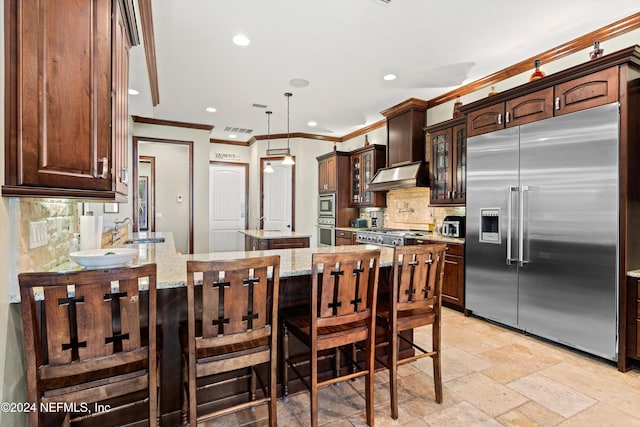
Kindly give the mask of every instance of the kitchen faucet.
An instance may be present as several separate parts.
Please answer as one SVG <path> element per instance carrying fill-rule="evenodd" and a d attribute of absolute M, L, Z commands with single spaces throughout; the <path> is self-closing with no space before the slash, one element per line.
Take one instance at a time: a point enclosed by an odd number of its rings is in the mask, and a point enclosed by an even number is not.
<path fill-rule="evenodd" d="M 112 246 L 118 239 L 119 241 L 119 225 L 124 223 L 128 221 L 131 222 L 130 218 L 128 217 L 127 217 L 121 221 L 115 220 L 114 223 L 114 229 L 112 232 Z"/>
<path fill-rule="evenodd" d="M 262 220 L 266 219 L 265 218 L 264 216 L 257 218 L 256 230 L 257 232 L 260 228 Z"/>

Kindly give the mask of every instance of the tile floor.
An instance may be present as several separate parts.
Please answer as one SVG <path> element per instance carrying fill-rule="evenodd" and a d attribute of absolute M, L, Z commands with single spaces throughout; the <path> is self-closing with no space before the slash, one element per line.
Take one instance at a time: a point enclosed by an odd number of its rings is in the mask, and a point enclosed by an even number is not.
<path fill-rule="evenodd" d="M 399 371 L 399 419 L 394 421 L 390 418 L 388 383 L 388 373 L 380 372 L 375 374 L 375 427 L 394 426 L 623 426 L 640 426 L 640 371 L 636 370 L 623 374 L 613 365 L 486 322 L 448 309 L 443 309 L 443 364 L 444 402 L 438 405 L 434 400 L 431 359 L 427 358 L 401 367 Z M 364 414 L 363 382 L 361 378 L 320 389 L 319 424 L 339 427 L 366 426 Z M 290 396 L 288 403 L 278 399 L 278 424 L 287 427 L 309 426 L 309 399 L 308 392 Z M 220 427 L 253 426 L 268 426 L 266 407 L 262 407 L 252 412 L 248 411 L 216 419 L 205 425 Z M 416 331 L 416 339 L 430 343 L 430 329 Z"/>

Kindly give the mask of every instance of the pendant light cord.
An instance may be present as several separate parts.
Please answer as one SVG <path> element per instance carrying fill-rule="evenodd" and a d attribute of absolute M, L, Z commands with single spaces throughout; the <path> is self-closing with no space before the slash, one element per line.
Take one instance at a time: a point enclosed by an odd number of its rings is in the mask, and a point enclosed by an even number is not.
<path fill-rule="evenodd" d="M 290 154 L 290 141 L 289 143 L 290 137 L 290 98 L 293 94 L 288 92 L 284 94 L 287 98 L 287 146 L 289 156 Z"/>

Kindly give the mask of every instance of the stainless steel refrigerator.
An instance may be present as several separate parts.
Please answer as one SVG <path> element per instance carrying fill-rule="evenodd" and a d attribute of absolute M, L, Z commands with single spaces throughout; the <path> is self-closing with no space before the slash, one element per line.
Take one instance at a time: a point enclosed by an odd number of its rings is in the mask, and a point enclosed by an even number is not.
<path fill-rule="evenodd" d="M 469 138 L 467 144 L 466 306 L 476 315 L 612 360 L 617 360 L 618 244 L 618 162 L 619 106 L 615 103 Z"/>

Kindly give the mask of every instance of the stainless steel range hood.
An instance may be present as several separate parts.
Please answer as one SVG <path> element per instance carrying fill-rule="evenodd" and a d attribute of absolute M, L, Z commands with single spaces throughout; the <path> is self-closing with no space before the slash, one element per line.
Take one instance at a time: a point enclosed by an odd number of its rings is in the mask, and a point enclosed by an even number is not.
<path fill-rule="evenodd" d="M 423 187 L 429 186 L 429 174 L 427 162 L 418 161 L 409 163 L 398 164 L 391 167 L 379 169 L 369 184 L 368 191 L 383 191 L 402 188 Z"/>

